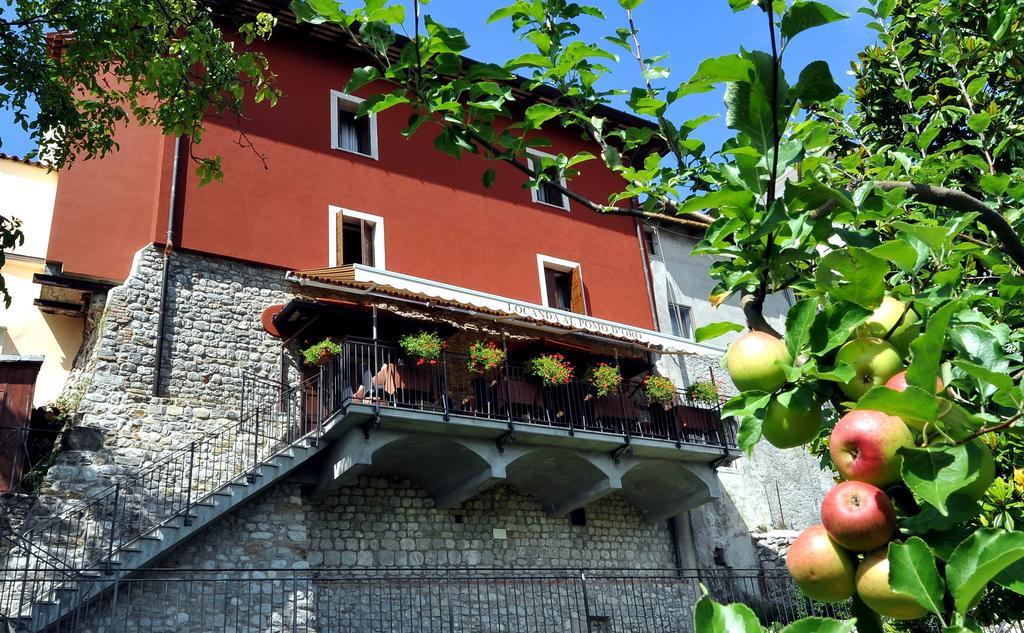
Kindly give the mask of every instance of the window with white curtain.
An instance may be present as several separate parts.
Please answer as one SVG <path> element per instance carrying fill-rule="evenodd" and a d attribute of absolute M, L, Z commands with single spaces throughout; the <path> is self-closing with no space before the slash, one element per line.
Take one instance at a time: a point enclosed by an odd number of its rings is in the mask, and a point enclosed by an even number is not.
<path fill-rule="evenodd" d="M 357 116 L 358 108 L 363 99 L 337 91 L 331 91 L 331 110 L 332 134 L 331 145 L 333 149 L 350 152 L 376 159 L 378 157 L 376 115 L 372 114 L 361 117 Z"/>

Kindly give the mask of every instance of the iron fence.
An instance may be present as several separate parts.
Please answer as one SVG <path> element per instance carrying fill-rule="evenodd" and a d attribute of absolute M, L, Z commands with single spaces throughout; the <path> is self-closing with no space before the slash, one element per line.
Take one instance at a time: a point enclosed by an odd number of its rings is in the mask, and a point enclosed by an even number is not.
<path fill-rule="evenodd" d="M 720 602 L 742 602 L 750 606 L 765 625 L 790 622 L 806 615 L 847 617 L 844 607 L 817 605 L 800 596 L 784 572 L 674 570 L 466 569 L 356 569 L 299 570 L 153 570 L 108 582 L 90 578 L 78 578 L 74 591 L 91 598 L 78 601 L 78 607 L 43 629 L 26 617 L 15 623 L 20 630 L 43 630 L 53 633 L 437 633 L 457 632 L 502 633 L 510 632 L 551 633 L 678 633 L 692 630 L 692 609 L 705 590 Z M 36 612 L 37 622 L 49 622 L 42 606 Z"/>
<path fill-rule="evenodd" d="M 468 356 L 444 351 L 436 362 L 425 363 L 411 359 L 394 343 L 347 338 L 342 341 L 343 353 L 323 367 L 324 384 L 331 392 L 320 396 L 327 402 L 369 404 L 484 418 L 516 424 L 528 424 L 562 428 L 569 434 L 581 431 L 665 440 L 677 443 L 736 448 L 736 438 L 733 420 L 722 420 L 720 403 L 694 400 L 679 390 L 672 402 L 663 404 L 649 401 L 640 381 L 624 381 L 615 393 L 599 397 L 585 381 L 575 379 L 564 385 L 545 386 L 522 366 L 508 362 L 488 373 L 474 373 L 467 369 Z"/>

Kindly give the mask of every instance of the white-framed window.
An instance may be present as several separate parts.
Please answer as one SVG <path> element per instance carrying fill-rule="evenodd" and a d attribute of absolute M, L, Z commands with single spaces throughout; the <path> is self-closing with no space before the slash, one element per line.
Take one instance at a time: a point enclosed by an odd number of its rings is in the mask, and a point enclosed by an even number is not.
<path fill-rule="evenodd" d="M 550 308 L 582 314 L 588 314 L 581 267 L 579 263 L 538 254 L 537 258 L 542 304 Z"/>
<path fill-rule="evenodd" d="M 382 269 L 386 269 L 385 260 L 384 217 L 335 206 L 329 206 L 328 217 L 328 265 L 332 267 L 350 264 L 359 264 Z"/>
<path fill-rule="evenodd" d="M 368 157 L 376 160 L 378 156 L 377 131 L 377 122 L 375 113 L 364 117 L 357 117 L 356 112 L 363 99 L 335 90 L 331 90 L 331 145 L 332 149 L 344 151 Z"/>
<path fill-rule="evenodd" d="M 569 198 L 549 182 L 545 182 L 536 187 L 531 188 L 531 197 L 534 202 L 556 207 L 568 211 L 569 207 Z M 539 171 L 542 166 L 541 158 L 555 158 L 550 154 L 530 148 L 527 152 L 531 168 L 535 171 Z M 556 180 L 562 187 L 566 187 L 566 179 L 555 168 L 551 167 L 549 172 L 551 177 Z"/>
<path fill-rule="evenodd" d="M 693 339 L 694 334 L 693 330 L 692 311 L 689 306 L 673 303 L 669 303 L 668 306 L 671 329 L 674 336 L 686 339 Z"/>

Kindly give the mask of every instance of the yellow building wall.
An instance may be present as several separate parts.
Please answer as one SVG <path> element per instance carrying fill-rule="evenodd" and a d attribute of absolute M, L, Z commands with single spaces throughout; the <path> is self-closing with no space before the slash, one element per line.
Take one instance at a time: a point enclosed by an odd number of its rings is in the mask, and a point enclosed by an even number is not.
<path fill-rule="evenodd" d="M 53 401 L 60 393 L 82 341 L 84 319 L 43 313 L 33 303 L 42 289 L 32 281 L 33 274 L 43 272 L 57 180 L 57 173 L 48 173 L 45 168 L 0 158 L 0 215 L 21 219 L 25 242 L 14 249 L 0 270 L 12 299 L 11 305 L 7 308 L 0 299 L 0 355 L 43 356 L 45 360 L 38 376 L 34 398 L 35 407 Z"/>

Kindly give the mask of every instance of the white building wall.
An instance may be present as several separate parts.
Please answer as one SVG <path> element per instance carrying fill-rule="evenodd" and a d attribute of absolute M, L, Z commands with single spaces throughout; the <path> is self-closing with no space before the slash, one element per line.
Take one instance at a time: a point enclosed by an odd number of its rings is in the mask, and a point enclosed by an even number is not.
<path fill-rule="evenodd" d="M 820 502 L 832 484 L 831 475 L 818 467 L 817 460 L 804 449 L 779 450 L 761 441 L 750 457 L 742 457 L 733 464 L 718 470 L 723 486 L 723 498 L 696 509 L 679 519 L 681 532 L 690 531 L 693 562 L 700 567 L 719 567 L 723 564 L 736 569 L 758 567 L 758 556 L 749 534 L 781 529 L 800 529 L 819 522 Z M 650 261 L 659 329 L 670 334 L 669 302 L 691 307 L 693 330 L 720 320 L 746 324 L 736 296 L 715 309 L 708 300 L 715 284 L 708 273 L 712 258 L 691 254 L 697 239 L 671 229 L 659 228 L 655 231 L 655 254 Z M 657 363 L 660 372 L 674 380 L 680 388 L 714 376 L 728 396 L 736 392 L 721 362 L 728 344 L 739 335 L 734 333 L 705 342 L 707 355 L 662 356 Z M 785 315 L 790 306 L 789 297 L 776 294 L 765 301 L 765 315 L 771 325 L 779 331 L 784 331 Z"/>
<path fill-rule="evenodd" d="M 11 305 L 6 307 L 0 299 L 0 355 L 44 356 L 44 361 L 37 379 L 34 401 L 35 407 L 48 403 L 59 395 L 81 343 L 83 326 L 83 319 L 43 313 L 32 303 L 40 294 L 40 286 L 33 282 L 33 275 L 43 272 L 49 236 L 58 175 L 37 164 L 28 163 L 0 156 L 0 215 L 21 219 L 25 241 L 8 254 L 6 262 L 0 270 L 12 299 Z"/>

